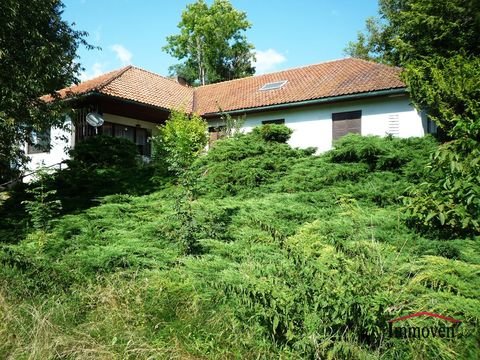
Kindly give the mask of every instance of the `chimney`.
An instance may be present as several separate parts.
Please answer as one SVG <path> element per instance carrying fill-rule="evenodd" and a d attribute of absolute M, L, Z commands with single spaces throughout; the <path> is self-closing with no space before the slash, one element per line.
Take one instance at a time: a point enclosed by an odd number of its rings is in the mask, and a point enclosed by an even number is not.
<path fill-rule="evenodd" d="M 183 77 L 177 75 L 175 79 L 177 83 L 183 86 L 188 86 L 188 84 L 187 80 Z"/>

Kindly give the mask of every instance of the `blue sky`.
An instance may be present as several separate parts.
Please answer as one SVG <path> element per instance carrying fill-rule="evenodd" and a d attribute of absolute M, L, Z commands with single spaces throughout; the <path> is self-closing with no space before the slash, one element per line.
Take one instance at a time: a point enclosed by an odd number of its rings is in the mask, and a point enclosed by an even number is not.
<path fill-rule="evenodd" d="M 348 42 L 355 39 L 357 31 L 363 29 L 367 17 L 377 15 L 377 0 L 338 0 L 334 1 L 312 0 L 231 0 L 234 7 L 245 12 L 253 27 L 247 31 L 247 38 L 255 46 L 257 53 L 257 73 L 264 73 L 336 59 L 343 57 L 343 50 Z M 63 17 L 70 23 L 75 22 L 75 29 L 88 31 L 89 35 L 88 41 L 93 45 L 100 46 L 102 50 L 79 50 L 80 61 L 85 70 L 81 75 L 82 80 L 93 77 L 102 73 L 128 64 L 132 64 L 163 75 L 167 75 L 169 66 L 179 62 L 162 51 L 167 36 L 178 33 L 177 25 L 180 20 L 181 13 L 192 0 L 64 0 L 65 7 Z"/>

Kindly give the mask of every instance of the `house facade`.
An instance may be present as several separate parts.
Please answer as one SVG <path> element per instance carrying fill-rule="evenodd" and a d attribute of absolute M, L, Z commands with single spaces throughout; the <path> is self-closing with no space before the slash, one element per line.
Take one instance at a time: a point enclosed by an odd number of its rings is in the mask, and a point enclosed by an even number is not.
<path fill-rule="evenodd" d="M 316 147 L 318 152 L 323 152 L 331 149 L 335 140 L 348 133 L 357 133 L 363 135 L 373 135 L 384 136 L 388 134 L 400 137 L 418 137 L 423 136 L 428 132 L 426 119 L 412 107 L 409 99 L 406 95 L 353 100 L 342 102 L 321 104 L 276 110 L 265 111 L 247 114 L 242 127 L 243 131 L 249 131 L 254 127 L 264 124 L 274 123 L 283 124 L 294 130 L 289 142 L 292 147 L 304 148 L 309 147 Z M 211 127 L 217 126 L 221 128 L 222 123 L 220 119 L 208 121 Z"/>
<path fill-rule="evenodd" d="M 331 149 L 335 140 L 348 133 L 384 136 L 388 134 L 400 137 L 419 137 L 436 130 L 434 125 L 411 105 L 405 85 L 400 78 L 401 69 L 353 58 L 348 58 L 319 64 L 193 88 L 171 79 L 131 66 L 126 67 L 59 91 L 60 96 L 74 109 L 70 118 L 72 132 L 57 134 L 58 130 L 51 129 L 52 149 L 48 152 L 27 153 L 32 157 L 31 167 L 35 168 L 41 161 L 47 166 L 68 158 L 64 148 L 74 147 L 76 143 L 96 134 L 127 138 L 136 144 L 141 155 L 149 156 L 151 152 L 149 139 L 155 135 L 158 125 L 166 121 L 171 110 L 180 110 L 201 115 L 208 122 L 211 142 L 220 138 L 223 126 L 222 115 L 226 114 L 243 119 L 242 130 L 246 132 L 259 125 L 271 123 L 284 124 L 294 130 L 289 143 L 294 147 L 315 147 L 321 152 Z M 90 112 L 100 113 L 105 123 L 96 130 L 86 122 L 85 117 Z M 61 143 L 58 139 L 62 136 L 68 140 Z"/>

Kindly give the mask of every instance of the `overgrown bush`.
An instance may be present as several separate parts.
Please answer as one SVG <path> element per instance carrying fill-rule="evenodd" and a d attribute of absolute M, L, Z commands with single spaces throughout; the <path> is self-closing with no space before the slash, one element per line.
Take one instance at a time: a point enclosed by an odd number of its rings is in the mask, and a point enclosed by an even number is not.
<path fill-rule="evenodd" d="M 34 229 L 41 231 L 45 231 L 49 230 L 51 223 L 60 212 L 61 208 L 61 201 L 56 196 L 57 191 L 54 189 L 48 188 L 48 182 L 52 180 L 52 175 L 48 173 L 47 169 L 42 168 L 38 169 L 33 183 L 28 187 L 26 191 L 31 197 L 31 199 L 25 200 L 23 202 L 26 211 L 30 218 L 31 223 Z"/>
<path fill-rule="evenodd" d="M 301 150 L 293 149 L 280 141 L 267 141 L 258 136 L 258 131 L 223 140 L 217 142 L 216 146 L 209 150 L 207 154 L 199 159 L 194 166 L 194 176 L 198 178 L 198 190 L 203 194 L 207 193 L 213 196 L 222 196 L 242 194 L 246 195 L 258 193 L 260 187 L 274 183 L 286 174 L 296 160 L 310 155 L 309 153 Z M 280 127 L 282 132 L 287 127 Z"/>
<path fill-rule="evenodd" d="M 186 113 L 177 111 L 173 111 L 166 123 L 159 127 L 159 134 L 154 139 L 157 166 L 165 167 L 176 176 L 176 180 L 179 186 L 177 187 L 174 207 L 176 219 L 181 223 L 178 232 L 178 241 L 183 247 L 184 253 L 188 254 L 199 253 L 201 250 L 198 241 L 198 227 L 192 205 L 195 198 L 194 189 L 196 179 L 189 170 L 192 164 L 199 156 L 204 151 L 207 144 L 207 123 L 199 116 L 194 114 L 190 116 Z"/>
<path fill-rule="evenodd" d="M 423 182 L 410 188 L 410 196 L 405 201 L 411 223 L 435 236 L 454 237 L 467 234 L 474 235 L 480 235 L 480 143 L 472 139 L 459 139 L 442 145 L 434 155 L 429 165 Z"/>
<path fill-rule="evenodd" d="M 480 75 L 480 60 L 475 52 L 456 51 L 455 55 L 447 57 L 435 56 L 414 61 L 407 66 L 404 77 L 410 89 L 411 96 L 415 102 L 428 110 L 428 115 L 438 125 L 443 139 L 451 141 L 441 146 L 428 165 L 425 178 L 421 185 L 411 189 L 410 197 L 407 201 L 407 208 L 410 214 L 411 223 L 429 233 L 449 237 L 467 234 L 480 234 L 480 174 L 479 170 L 480 140 L 480 89 L 478 85 L 478 79 Z"/>
<path fill-rule="evenodd" d="M 437 146 L 431 139 L 373 139 L 375 146 L 389 150 L 375 158 L 358 156 L 356 161 L 333 160 L 332 153 L 316 156 L 280 143 L 264 140 L 253 133 L 220 141 L 209 153 L 197 159 L 190 174 L 199 179 L 188 205 L 192 215 L 187 221 L 179 216 L 178 187 L 172 184 L 142 197 L 123 194 L 107 196 L 98 201 L 98 206 L 58 219 L 42 240 L 33 233 L 17 243 L 0 247 L 0 358 L 21 358 L 36 354 L 42 358 L 178 358 L 407 359 L 411 358 L 474 359 L 479 358 L 480 288 L 480 250 L 478 238 L 445 241 L 429 239 L 405 223 L 406 216 L 398 201 L 408 186 L 421 182 L 425 174 L 418 165 L 428 161 L 428 149 Z M 419 311 L 430 311 L 462 320 L 460 337 L 453 339 L 395 339 L 388 335 L 388 320 Z M 202 251 L 191 256 L 179 239 L 186 228 Z M 412 326 L 445 325 L 438 319 L 410 319 Z M 382 164 L 392 147 L 397 151 L 391 156 L 397 168 Z M 260 182 L 252 181 L 251 174 L 264 174 Z"/>
<path fill-rule="evenodd" d="M 135 144 L 131 141 L 127 139 L 109 136 L 97 135 L 88 138 L 75 145 L 75 148 L 70 151 L 71 160 L 67 162 L 69 167 L 74 168 L 81 167 L 85 168 L 96 167 L 100 168 L 109 167 L 117 167 L 126 168 L 136 166 L 138 159 L 138 152 Z"/>
<path fill-rule="evenodd" d="M 182 176 L 192 163 L 205 149 L 207 142 L 207 126 L 205 121 L 197 115 L 190 115 L 184 112 L 178 111 L 172 111 L 172 112 L 165 124 L 159 126 L 159 134 L 153 139 L 155 159 L 160 167 L 165 166 L 177 176 Z"/>
<path fill-rule="evenodd" d="M 263 140 L 281 143 L 285 143 L 289 140 L 293 130 L 284 125 L 272 124 L 266 124 L 261 126 L 255 127 L 252 132 L 254 134 L 260 136 Z"/>
<path fill-rule="evenodd" d="M 153 168 L 148 164 L 143 163 L 140 159 L 136 145 L 127 139 L 107 136 L 95 136 L 78 143 L 71 153 L 72 158 L 68 162 L 68 167 L 56 173 L 49 187 L 56 189 L 57 194 L 62 201 L 62 205 L 65 211 L 68 212 L 89 207 L 98 202 L 99 198 L 116 193 L 137 194 L 149 193 L 153 188 L 152 180 Z"/>
<path fill-rule="evenodd" d="M 390 136 L 383 138 L 376 136 L 363 136 L 355 134 L 348 134 L 335 142 L 334 147 L 329 153 L 333 162 L 345 162 L 354 163 L 358 162 L 367 164 L 371 170 L 380 170 L 399 171 L 410 162 L 415 161 L 415 167 L 421 165 L 418 160 L 426 164 L 426 157 L 435 150 L 437 143 L 432 137 L 404 139 L 396 138 Z M 418 167 L 415 171 L 419 171 Z"/>

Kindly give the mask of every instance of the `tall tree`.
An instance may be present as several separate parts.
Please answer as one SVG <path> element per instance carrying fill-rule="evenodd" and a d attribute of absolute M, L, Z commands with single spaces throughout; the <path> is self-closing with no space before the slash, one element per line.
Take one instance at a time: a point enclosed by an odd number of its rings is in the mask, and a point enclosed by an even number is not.
<path fill-rule="evenodd" d="M 468 54 L 478 54 L 480 50 L 480 0 L 379 0 L 379 17 L 367 19 L 366 32 L 359 32 L 357 41 L 350 42 L 344 52 L 350 56 L 377 60 L 399 66 L 404 66 L 413 60 L 435 56 L 448 57 L 463 51 Z"/>
<path fill-rule="evenodd" d="M 254 57 L 253 51 L 254 47 L 246 39 L 245 31 L 251 27 L 245 13 L 235 9 L 228 0 L 214 0 L 213 4 L 209 7 L 204 0 L 199 0 L 194 3 L 188 5 L 182 16 L 179 24 L 180 34 L 167 37 L 167 44 L 163 49 L 169 54 L 183 62 L 170 67 L 171 72 L 186 78 L 188 82 L 203 84 L 212 83 L 244 77 L 253 74 L 255 70 L 252 64 Z"/>
<path fill-rule="evenodd" d="M 413 101 L 418 108 L 427 109 L 430 116 L 449 138 L 459 138 L 465 135 L 475 137 L 480 135 L 479 117 L 480 112 L 479 91 L 476 84 L 480 72 L 478 58 L 480 51 L 480 0 L 379 0 L 379 18 L 367 20 L 367 33 L 359 33 L 357 41 L 350 43 L 346 51 L 349 55 L 383 62 L 404 67 L 403 77 L 408 86 Z"/>
<path fill-rule="evenodd" d="M 411 190 L 412 195 L 406 204 L 414 223 L 431 231 L 439 231 L 450 236 L 465 233 L 480 234 L 480 90 L 478 85 L 480 77 L 480 0 L 380 0 L 380 17 L 367 23 L 367 33 L 359 33 L 357 41 L 350 43 L 346 51 L 350 55 L 388 63 L 404 67 L 403 78 L 407 85 L 412 100 L 418 108 L 427 110 L 429 117 L 434 120 L 441 130 L 443 140 L 450 140 L 441 146 L 434 155 L 426 173 L 425 181 Z"/>
<path fill-rule="evenodd" d="M 43 95 L 50 94 L 55 95 L 54 91 L 77 81 L 76 76 L 81 66 L 75 61 L 77 48 L 83 45 L 90 47 L 85 40 L 86 33 L 72 29 L 61 17 L 64 6 L 60 0 L 30 0 L 26 1 L 10 0 L 1 0 L 0 5 L 0 171 L 0 181 L 6 180 L 10 175 L 12 168 L 18 168 L 27 160 L 20 145 L 31 140 L 32 131 L 42 132 L 54 125 L 63 126 L 63 121 L 60 116 L 61 106 L 59 101 L 47 104 L 39 98 Z"/>

